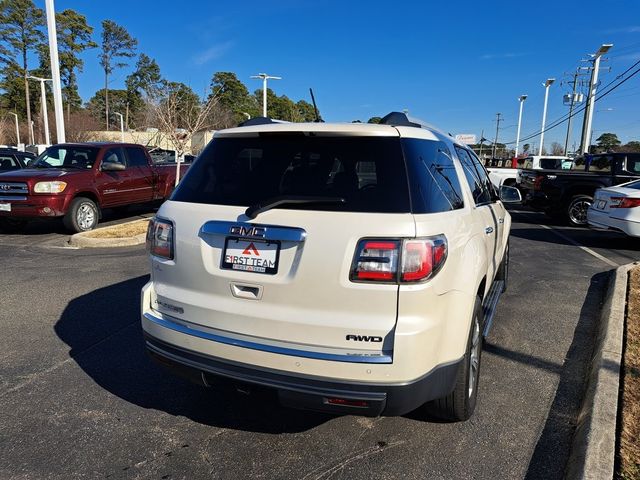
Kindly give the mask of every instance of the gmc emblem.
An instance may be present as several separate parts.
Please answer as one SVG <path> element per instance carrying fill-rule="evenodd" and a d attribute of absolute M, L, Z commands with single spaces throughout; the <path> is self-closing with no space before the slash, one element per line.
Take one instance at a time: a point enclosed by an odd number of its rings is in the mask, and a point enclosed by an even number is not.
<path fill-rule="evenodd" d="M 11 186 L 7 184 L 0 184 L 0 190 L 6 191 L 10 190 Z"/>
<path fill-rule="evenodd" d="M 252 226 L 231 226 L 230 229 L 230 234 L 237 235 L 243 237 L 255 237 L 264 238 L 266 235 L 266 228 L 262 227 Z"/>
<path fill-rule="evenodd" d="M 350 335 L 346 335 L 346 340 L 370 342 L 382 342 L 383 338 L 380 336 L 368 336 L 358 335 L 348 334 Z"/>

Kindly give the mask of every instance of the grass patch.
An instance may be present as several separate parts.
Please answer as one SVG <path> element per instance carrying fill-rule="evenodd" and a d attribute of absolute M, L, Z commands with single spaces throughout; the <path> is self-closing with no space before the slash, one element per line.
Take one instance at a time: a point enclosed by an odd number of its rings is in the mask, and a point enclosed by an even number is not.
<path fill-rule="evenodd" d="M 146 233 L 149 220 L 147 219 L 101 228 L 86 233 L 86 237 L 97 238 L 130 238 Z"/>
<path fill-rule="evenodd" d="M 622 405 L 621 422 L 619 430 L 619 438 L 618 467 L 617 478 L 627 480 L 635 480 L 640 479 L 640 267 L 636 267 L 630 271 L 626 321 L 625 326 L 625 347 L 623 363 L 622 394 Z"/>

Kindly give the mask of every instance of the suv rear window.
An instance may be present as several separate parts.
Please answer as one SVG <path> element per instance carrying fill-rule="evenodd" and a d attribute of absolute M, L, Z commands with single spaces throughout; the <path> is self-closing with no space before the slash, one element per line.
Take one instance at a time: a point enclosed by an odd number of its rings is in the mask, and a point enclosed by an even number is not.
<path fill-rule="evenodd" d="M 341 197 L 347 201 L 343 204 L 316 203 L 284 205 L 280 208 L 315 210 L 332 210 L 356 212 L 410 213 L 409 187 L 399 137 L 342 136 L 338 137 L 314 136 L 291 133 L 278 134 L 262 134 L 257 137 L 230 137 L 214 139 L 196 160 L 172 196 L 173 201 L 248 207 L 269 198 L 287 195 Z"/>

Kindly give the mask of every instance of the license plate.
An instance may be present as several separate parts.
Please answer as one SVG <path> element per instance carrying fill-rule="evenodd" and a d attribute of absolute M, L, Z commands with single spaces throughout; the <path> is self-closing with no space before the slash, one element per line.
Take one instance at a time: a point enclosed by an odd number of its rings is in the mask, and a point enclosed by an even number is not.
<path fill-rule="evenodd" d="M 11 211 L 11 204 L 9 203 L 0 203 L 0 211 L 12 212 Z"/>
<path fill-rule="evenodd" d="M 280 243 L 275 241 L 270 242 L 253 240 L 248 240 L 230 237 L 226 239 L 222 262 L 222 268 L 233 270 L 265 274 L 276 274 L 278 270 L 278 266 Z"/>
<path fill-rule="evenodd" d="M 606 205 L 606 201 L 604 200 L 599 200 L 596 208 L 602 210 L 604 209 Z"/>

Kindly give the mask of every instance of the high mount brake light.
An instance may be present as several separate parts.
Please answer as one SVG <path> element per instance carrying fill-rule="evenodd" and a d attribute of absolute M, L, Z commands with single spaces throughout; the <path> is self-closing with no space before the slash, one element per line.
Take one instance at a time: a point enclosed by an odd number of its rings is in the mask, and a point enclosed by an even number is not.
<path fill-rule="evenodd" d="M 151 255 L 165 259 L 172 260 L 174 257 L 174 226 L 171 221 L 155 218 L 150 221 L 147 232 L 146 243 L 147 249 Z"/>
<path fill-rule="evenodd" d="M 401 240 L 373 239 L 362 240 L 358 243 L 349 279 L 356 282 L 408 283 L 423 281 L 432 277 L 442 268 L 447 256 L 447 243 L 444 234 L 426 238 Z"/>
<path fill-rule="evenodd" d="M 640 198 L 613 197 L 612 196 L 611 201 L 610 208 L 632 208 L 640 206 Z"/>

